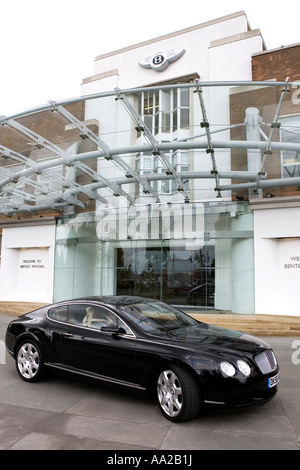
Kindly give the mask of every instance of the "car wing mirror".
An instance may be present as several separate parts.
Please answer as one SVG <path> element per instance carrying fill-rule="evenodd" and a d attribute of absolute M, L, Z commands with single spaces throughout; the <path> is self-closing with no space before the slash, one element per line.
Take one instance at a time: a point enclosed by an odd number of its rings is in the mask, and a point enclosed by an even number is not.
<path fill-rule="evenodd" d="M 106 325 L 101 327 L 100 331 L 103 332 L 111 333 L 117 335 L 126 333 L 125 329 L 121 327 L 119 327 L 113 324 L 109 325 Z"/>

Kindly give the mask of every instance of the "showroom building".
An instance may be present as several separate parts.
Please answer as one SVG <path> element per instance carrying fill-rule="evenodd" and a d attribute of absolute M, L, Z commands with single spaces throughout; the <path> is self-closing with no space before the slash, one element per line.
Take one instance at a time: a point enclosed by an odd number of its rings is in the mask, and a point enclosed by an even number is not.
<path fill-rule="evenodd" d="M 248 314 L 256 313 L 298 315 L 296 297 L 300 271 L 300 180 L 298 155 L 300 151 L 300 96 L 296 72 L 299 67 L 299 44 L 268 52 L 259 30 L 252 30 L 242 10 L 234 14 L 96 57 L 93 76 L 82 80 L 82 98 L 51 103 L 29 112 L 3 118 L 0 133 L 1 171 L 0 190 L 0 225 L 2 233 L 0 300 L 48 302 L 88 295 L 144 295 L 189 308 L 212 309 Z"/>

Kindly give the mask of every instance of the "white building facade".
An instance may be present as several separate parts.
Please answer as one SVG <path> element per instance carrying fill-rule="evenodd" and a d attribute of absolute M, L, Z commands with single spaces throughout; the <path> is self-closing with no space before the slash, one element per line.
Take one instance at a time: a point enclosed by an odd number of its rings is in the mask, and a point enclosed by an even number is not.
<path fill-rule="evenodd" d="M 185 308 L 212 309 L 244 314 L 256 313 L 298 315 L 295 296 L 300 269 L 286 267 L 300 264 L 300 256 L 297 196 L 289 203 L 266 196 L 268 173 L 273 178 L 271 161 L 269 173 L 265 169 L 271 153 L 269 129 L 278 129 L 278 97 L 265 102 L 261 120 L 260 97 L 252 94 L 252 56 L 266 49 L 260 30 L 252 30 L 243 11 L 100 56 L 95 59 L 94 75 L 82 81 L 82 109 L 73 115 L 62 102 L 50 105 L 45 111 L 48 117 L 68 120 L 54 145 L 43 145 L 52 151 L 18 173 L 18 184 L 31 175 L 55 170 L 55 192 L 48 177 L 48 190 L 36 179 L 25 180 L 24 185 L 35 185 L 40 211 L 47 209 L 61 210 L 58 216 L 41 219 L 2 222 L 2 262 L 0 284 L 0 300 L 26 300 L 44 302 L 91 295 L 140 295 L 160 299 Z M 8 215 L 15 214 L 16 198 L 2 210 Z M 280 161 L 283 153 L 280 134 L 274 145 Z M 267 132 L 261 126 L 269 110 L 272 115 Z M 38 209 L 21 200 L 18 207 L 32 211 Z M 92 210 L 87 210 L 91 200 L 96 203 Z M 298 152 L 297 142 L 290 152 Z M 278 228 L 283 219 L 286 223 Z"/>
<path fill-rule="evenodd" d="M 142 185 L 131 184 L 129 207 L 117 197 L 111 204 L 115 206 L 103 210 L 101 202 L 95 215 L 95 223 L 97 234 L 99 268 L 84 277 L 97 282 L 90 293 L 147 295 L 181 305 L 232 310 L 241 313 L 254 313 L 253 230 L 253 218 L 245 206 L 232 204 L 230 191 L 225 191 L 220 200 L 216 198 L 215 179 L 200 178 L 195 180 L 183 179 L 184 172 L 211 173 L 212 160 L 206 149 L 206 135 L 200 137 L 205 145 L 200 152 L 177 150 L 165 155 L 178 177 L 162 180 L 162 175 L 171 173 L 161 155 L 154 151 L 155 144 L 190 139 L 203 132 L 200 125 L 204 111 L 199 104 L 200 96 L 191 88 L 184 86 L 199 81 L 246 80 L 251 80 L 251 54 L 264 49 L 264 43 L 259 30 L 251 31 L 245 13 L 241 12 L 230 16 L 155 39 L 96 58 L 94 76 L 83 80 L 82 96 L 138 87 L 144 89 L 138 95 L 120 96 L 112 106 L 112 98 L 86 101 L 86 121 L 98 117 L 100 136 L 109 147 L 141 147 L 153 143 L 151 151 L 137 151 L 122 159 L 141 177 L 151 174 L 153 178 L 150 194 Z M 219 123 L 229 122 L 229 86 L 221 89 L 206 89 L 202 91 L 209 120 Z M 116 166 L 114 160 L 98 160 L 98 172 L 106 178 L 122 178 L 122 168 Z M 219 172 L 230 171 L 230 152 L 221 150 L 215 156 Z M 139 116 L 149 132 L 134 131 L 139 125 Z M 230 139 L 230 130 L 225 129 L 217 139 Z M 108 197 L 110 189 L 98 191 L 104 198 Z M 74 284 L 70 285 L 70 295 L 74 295 Z M 180 88 L 167 88 L 173 84 L 180 84 Z M 84 284 L 78 279 L 77 289 Z M 130 128 L 132 132 L 118 132 Z"/>

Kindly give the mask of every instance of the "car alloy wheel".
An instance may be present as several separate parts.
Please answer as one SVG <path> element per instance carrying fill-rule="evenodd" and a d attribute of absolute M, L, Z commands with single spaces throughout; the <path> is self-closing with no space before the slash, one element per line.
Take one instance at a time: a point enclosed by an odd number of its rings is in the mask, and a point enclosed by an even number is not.
<path fill-rule="evenodd" d="M 43 374 L 44 368 L 41 351 L 35 342 L 30 340 L 26 340 L 18 346 L 16 357 L 16 364 L 17 370 L 23 380 L 30 382 L 40 380 Z"/>
<path fill-rule="evenodd" d="M 163 414 L 167 418 L 172 421 L 183 421 L 194 418 L 199 413 L 201 406 L 201 396 L 200 389 L 193 378 L 189 373 L 179 366 L 172 365 L 170 368 L 164 370 L 159 374 L 157 382 L 157 391 L 158 403 Z"/>

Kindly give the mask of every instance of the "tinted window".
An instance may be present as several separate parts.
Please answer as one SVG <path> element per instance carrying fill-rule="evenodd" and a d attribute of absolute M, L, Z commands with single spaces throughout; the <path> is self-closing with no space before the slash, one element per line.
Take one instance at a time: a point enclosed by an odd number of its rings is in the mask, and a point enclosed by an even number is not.
<path fill-rule="evenodd" d="M 60 307 L 54 308 L 48 311 L 48 315 L 51 319 L 64 322 L 67 322 L 68 308 L 69 307 L 64 306 L 62 307 Z"/>
<path fill-rule="evenodd" d="M 102 326 L 106 326 L 110 324 L 115 324 L 115 316 L 112 312 L 107 309 L 103 307 L 97 306 L 86 306 L 86 314 L 83 320 L 83 324 L 88 327 L 100 329 Z"/>
<path fill-rule="evenodd" d="M 129 328 L 125 325 L 121 319 L 111 311 L 104 307 L 95 305 L 79 304 L 74 305 L 69 305 L 69 311 L 68 322 L 74 324 L 82 326 L 100 330 L 102 326 L 115 325 L 124 329 L 126 333 L 132 335 L 132 333 Z"/>
<path fill-rule="evenodd" d="M 86 326 L 84 322 L 84 320 L 87 314 L 86 310 L 87 306 L 88 305 L 80 304 L 69 305 L 69 313 L 68 322 L 72 324 L 83 326 Z"/>
<path fill-rule="evenodd" d="M 158 334 L 170 331 L 174 329 L 196 325 L 199 323 L 188 315 L 178 310 L 167 304 L 160 302 L 155 302 L 151 303 L 152 302 L 139 303 L 122 306 L 121 309 L 125 311 L 132 321 L 133 321 L 142 329 L 149 333 Z"/>

